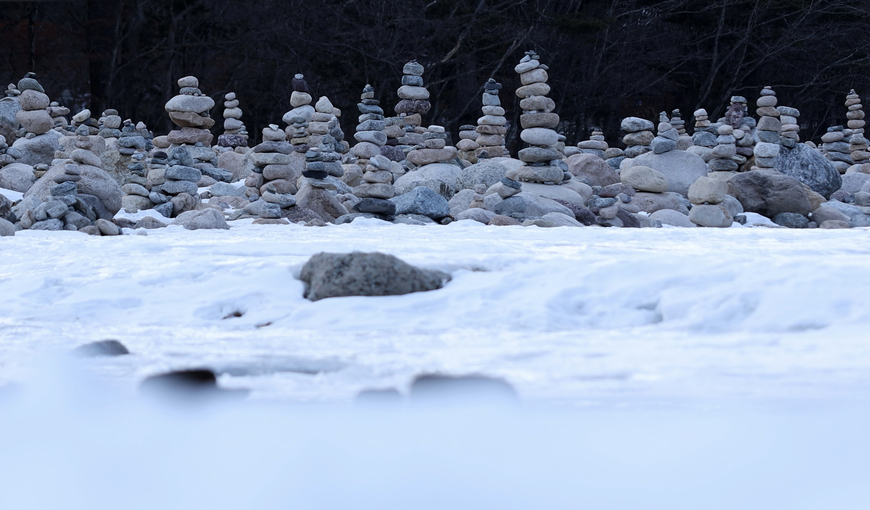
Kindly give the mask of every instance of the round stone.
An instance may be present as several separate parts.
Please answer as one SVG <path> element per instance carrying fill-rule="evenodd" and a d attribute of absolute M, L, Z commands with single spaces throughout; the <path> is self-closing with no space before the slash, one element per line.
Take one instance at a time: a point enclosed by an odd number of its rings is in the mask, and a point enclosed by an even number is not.
<path fill-rule="evenodd" d="M 525 129 L 521 132 L 520 136 L 523 141 L 532 145 L 547 146 L 555 145 L 559 139 L 559 134 L 555 131 L 551 129 L 541 128 L 532 128 L 530 129 Z"/>
<path fill-rule="evenodd" d="M 186 76 L 178 79 L 177 83 L 180 88 L 184 88 L 188 87 L 193 88 L 198 88 L 199 84 L 198 79 L 193 76 Z"/>

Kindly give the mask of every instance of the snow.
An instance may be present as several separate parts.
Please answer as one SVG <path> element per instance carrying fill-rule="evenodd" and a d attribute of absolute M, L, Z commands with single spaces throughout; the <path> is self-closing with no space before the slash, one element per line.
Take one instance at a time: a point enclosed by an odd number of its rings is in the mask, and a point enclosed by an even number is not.
<path fill-rule="evenodd" d="M 230 231 L 187 231 L 178 225 L 116 237 L 92 237 L 76 233 L 25 231 L 0 241 L 0 282 L 5 300 L 0 316 L 0 385 L 26 379 L 33 357 L 48 350 L 65 351 L 87 342 L 115 337 L 127 346 L 135 356 L 93 363 L 93 369 L 132 392 L 143 377 L 170 369 L 205 366 L 219 371 L 222 386 L 250 388 L 252 400 L 292 402 L 350 402 L 361 389 L 396 388 L 405 393 L 414 375 L 425 372 L 480 373 L 506 379 L 528 403 L 611 406 L 658 399 L 684 401 L 698 398 L 745 399 L 825 399 L 867 394 L 870 378 L 870 351 L 866 346 L 870 309 L 865 303 L 870 281 L 870 239 L 867 230 L 715 229 L 634 229 L 487 227 L 468 220 L 442 227 L 391 225 L 375 220 L 357 220 L 353 224 L 318 228 L 233 222 Z M 335 298 L 312 303 L 302 298 L 303 284 L 295 278 L 304 262 L 317 251 L 346 252 L 354 250 L 389 252 L 411 263 L 452 273 L 453 280 L 442 290 L 405 296 Z"/>
<path fill-rule="evenodd" d="M 3 188 L 0 188 L 0 195 L 4 196 L 12 202 L 15 203 L 19 201 L 23 198 L 23 193 Z"/>
<path fill-rule="evenodd" d="M 93 237 L 71 232 L 24 231 L 0 240 L 0 479 L 4 507 L 20 509 L 69 508 L 146 510 L 155 508 L 458 509 L 769 509 L 864 508 L 867 504 L 870 350 L 867 346 L 870 237 L 867 230 L 797 230 L 774 228 L 658 229 L 487 227 L 467 220 L 443 226 L 388 225 L 375 219 L 324 227 L 252 225 L 250 220 L 232 222 L 230 231 L 187 231 L 178 225 L 116 237 Z M 442 290 L 405 296 L 336 298 L 308 303 L 295 276 L 312 253 L 356 251 L 387 251 L 413 264 L 450 272 L 453 279 Z M 516 388 L 522 402 L 429 406 L 411 400 L 399 405 L 347 405 L 361 389 L 395 388 L 406 394 L 413 376 L 424 372 L 477 373 L 503 378 Z M 252 389 L 247 400 L 155 402 L 135 392 L 143 377 L 170 369 L 204 366 L 218 370 L 222 387 Z M 110 359 L 77 359 L 65 354 L 76 345 L 108 338 L 120 339 L 134 354 Z"/>

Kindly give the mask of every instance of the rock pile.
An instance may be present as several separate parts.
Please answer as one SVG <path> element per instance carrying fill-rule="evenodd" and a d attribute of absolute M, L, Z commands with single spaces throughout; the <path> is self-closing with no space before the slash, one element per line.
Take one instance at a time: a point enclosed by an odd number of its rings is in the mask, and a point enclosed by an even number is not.
<path fill-rule="evenodd" d="M 652 150 L 651 145 L 655 137 L 653 132 L 654 124 L 648 120 L 636 117 L 627 117 L 622 120 L 621 125 L 621 129 L 625 134 L 623 138 L 623 142 L 626 146 L 624 153 L 625 158 L 635 158 L 643 154 Z"/>
<path fill-rule="evenodd" d="M 21 92 L 17 100 L 21 109 L 16 113 L 16 118 L 26 132 L 26 136 L 31 138 L 35 136 L 45 134 L 54 127 L 54 122 L 47 109 L 50 105 L 50 101 L 43 88 L 36 79 L 35 73 L 30 72 L 19 81 L 17 89 Z"/>
<path fill-rule="evenodd" d="M 245 125 L 241 119 L 243 113 L 239 106 L 239 101 L 236 96 L 235 92 L 229 92 L 224 97 L 223 126 L 224 130 L 224 134 L 220 135 L 217 142 L 218 146 L 231 148 L 240 147 L 247 147 L 248 143 L 248 135 Z"/>
<path fill-rule="evenodd" d="M 854 165 L 847 170 L 847 172 L 853 172 L 870 173 L 870 152 L 867 151 L 870 144 L 864 134 L 864 128 L 865 124 L 863 107 L 860 98 L 853 88 L 847 96 L 846 104 L 847 110 L 847 125 L 852 131 L 852 135 L 849 139 L 849 143 L 850 157 Z"/>
<path fill-rule="evenodd" d="M 153 174 L 160 181 L 160 185 L 153 185 L 148 196 L 155 205 L 153 208 L 165 217 L 175 217 L 184 212 L 195 209 L 200 202 L 197 184 L 202 177 L 202 172 L 193 166 L 195 162 L 188 149 L 182 145 L 171 149 L 168 154 L 159 151 L 152 155 L 152 165 L 164 166 L 161 176 L 153 170 L 148 173 L 150 178 Z M 156 184 L 152 177 L 152 184 Z"/>
<path fill-rule="evenodd" d="M 123 122 L 116 109 L 105 109 L 98 120 L 99 130 L 99 135 L 107 139 L 111 138 L 118 139 L 121 135 L 120 129 Z"/>
<path fill-rule="evenodd" d="M 488 157 L 493 158 L 507 156 L 505 146 L 506 122 L 504 110 L 500 103 L 499 92 L 503 86 L 490 77 L 484 86 L 484 92 L 482 96 L 482 110 L 483 116 L 479 118 L 476 130 L 479 136 L 476 141 L 480 147 L 477 151 L 477 157 L 482 158 Z"/>
<path fill-rule="evenodd" d="M 737 155 L 736 138 L 734 135 L 735 130 L 730 124 L 721 124 L 718 128 L 717 136 L 716 140 L 717 144 L 712 150 L 711 154 L 712 158 L 708 163 L 710 171 L 719 172 L 734 172 L 738 170 L 739 164 L 735 159 Z M 740 131 L 741 136 L 744 136 L 742 131 Z"/>
<path fill-rule="evenodd" d="M 425 69 L 422 65 L 413 60 L 403 65 L 403 75 L 401 85 L 397 92 L 400 100 L 393 109 L 401 117 L 403 126 L 422 126 L 422 115 L 428 112 L 432 105 L 428 101 L 430 94 L 424 85 L 423 76 Z"/>
<path fill-rule="evenodd" d="M 380 101 L 375 99 L 375 91 L 371 85 L 367 84 L 362 91 L 360 102 L 357 106 L 360 113 L 354 137 L 357 141 L 356 145 L 351 149 L 351 153 L 358 159 L 358 163 L 363 169 L 370 159 L 382 153 L 382 148 L 387 144 L 387 135 L 385 134 L 386 124 L 383 109 L 379 106 Z"/>
<path fill-rule="evenodd" d="M 209 112 L 215 105 L 213 100 L 201 92 L 197 78 L 193 76 L 187 76 L 176 80 L 180 89 L 179 94 L 170 99 L 164 107 L 170 118 L 180 129 L 173 130 L 165 137 L 155 138 L 154 145 L 161 148 L 168 148 L 172 145 L 195 145 L 199 143 L 205 146 L 210 146 L 214 137 L 209 130 L 216 122 L 209 116 Z"/>
<path fill-rule="evenodd" d="M 564 180 L 571 179 L 567 172 L 567 166 L 562 160 L 562 154 L 556 149 L 560 136 L 555 130 L 560 120 L 558 114 L 554 113 L 555 102 L 547 96 L 549 92 L 547 66 L 540 63 L 539 56 L 533 51 L 528 51 L 514 70 L 519 74 L 522 85 L 516 91 L 523 113 L 520 118 L 521 128 L 520 138 L 531 146 L 519 151 L 518 157 L 525 165 L 507 172 L 507 177 L 514 180 L 550 184 L 559 184 Z"/>
<path fill-rule="evenodd" d="M 458 153 L 456 147 L 447 145 L 448 139 L 448 134 L 443 126 L 431 125 L 422 135 L 422 139 L 421 144 L 414 147 L 406 154 L 406 160 L 417 167 L 449 161 L 457 157 Z"/>
<path fill-rule="evenodd" d="M 480 147 L 476 140 L 480 135 L 475 130 L 475 126 L 471 125 L 460 125 L 459 137 L 460 139 L 456 146 L 460 159 L 467 161 L 472 164 L 477 162 L 476 150 Z"/>
<path fill-rule="evenodd" d="M 762 90 L 759 98 L 756 103 L 758 107 L 756 112 L 759 117 L 756 132 L 760 142 L 756 144 L 754 151 L 755 157 L 755 166 L 759 169 L 774 169 L 775 161 L 780 149 L 780 140 L 782 125 L 779 118 L 780 112 L 776 109 L 777 101 L 776 95 L 772 88 L 768 86 Z"/>
<path fill-rule="evenodd" d="M 321 96 L 314 106 L 315 110 L 311 118 L 308 128 L 310 135 L 310 144 L 313 146 L 319 146 L 326 135 L 330 136 L 332 141 L 326 143 L 333 143 L 335 151 L 341 154 L 347 153 L 349 149 L 349 145 L 344 140 L 344 134 L 340 126 L 339 118 L 341 115 L 341 111 L 333 105 L 329 99 L 325 96 Z M 337 177 L 341 177 L 343 172 L 329 174 Z"/>
<path fill-rule="evenodd" d="M 688 196 L 689 200 L 693 205 L 689 214 L 689 220 L 700 227 L 716 227 L 721 228 L 730 227 L 733 222 L 733 218 L 724 204 L 728 190 L 728 185 L 725 180 L 708 177 L 700 177 L 689 187 Z"/>
<path fill-rule="evenodd" d="M 851 130 L 845 129 L 840 125 L 828 127 L 826 132 L 821 138 L 822 143 L 821 150 L 825 157 L 830 160 L 839 173 L 844 174 L 853 164 L 851 157 L 851 149 L 850 144 L 847 140 L 851 139 L 852 134 Z"/>
<path fill-rule="evenodd" d="M 657 136 L 654 137 L 650 145 L 653 153 L 658 154 L 663 154 L 676 149 L 677 142 L 679 139 L 679 133 L 670 123 L 666 112 L 660 112 L 659 124 L 657 130 Z"/>
<path fill-rule="evenodd" d="M 54 127 L 55 130 L 62 131 L 69 125 L 68 119 L 66 117 L 70 112 L 69 108 L 61 105 L 55 101 L 50 103 L 48 110 L 48 112 L 53 121 Z"/>
<path fill-rule="evenodd" d="M 610 148 L 605 140 L 604 133 L 600 127 L 593 127 L 589 140 L 579 142 L 577 145 L 580 153 L 592 154 L 606 160 L 606 151 Z"/>
<path fill-rule="evenodd" d="M 287 138 L 293 146 L 295 151 L 301 153 L 306 153 L 310 146 L 311 141 L 308 127 L 315 110 L 310 104 L 312 100 L 307 82 L 302 74 L 296 74 L 292 81 L 293 91 L 291 94 L 291 103 L 292 109 L 283 115 L 282 119 L 288 126 L 286 129 Z"/>
<path fill-rule="evenodd" d="M 392 163 L 389 159 L 381 155 L 377 155 L 367 161 L 362 178 L 363 183 L 354 189 L 354 194 L 363 200 L 352 207 L 356 212 L 388 216 L 395 214 L 395 205 L 388 200 L 396 194 L 392 185 L 393 175 L 391 171 Z"/>
<path fill-rule="evenodd" d="M 118 152 L 123 156 L 132 156 L 138 152 L 144 152 L 154 147 L 149 140 L 143 136 L 142 132 L 134 126 L 130 120 L 126 120 L 120 130 L 120 135 L 117 142 L 118 148 Z"/>
<path fill-rule="evenodd" d="M 677 130 L 679 137 L 676 146 L 677 150 L 686 150 L 693 145 L 692 137 L 688 135 L 685 126 L 685 122 L 681 117 L 681 113 L 679 109 L 673 109 L 669 123 Z"/>
<path fill-rule="evenodd" d="M 780 142 L 784 147 L 792 148 L 800 141 L 798 119 L 800 116 L 800 112 L 798 109 L 786 106 L 777 106 L 780 116 L 780 120 L 782 127 Z"/>
<path fill-rule="evenodd" d="M 293 194 L 297 192 L 296 182 L 301 174 L 302 156 L 295 152 L 293 146 L 285 140 L 286 134 L 275 124 L 271 124 L 262 130 L 263 142 L 254 147 L 249 155 L 250 160 L 253 165 L 251 174 L 246 177 L 245 184 L 249 189 L 245 194 L 253 199 L 257 196 L 263 196 L 268 191 L 273 194 Z M 268 215 L 264 216 L 257 209 L 256 214 L 262 217 L 273 218 L 281 216 Z M 294 158 L 298 158 L 296 166 L 294 164 Z"/>

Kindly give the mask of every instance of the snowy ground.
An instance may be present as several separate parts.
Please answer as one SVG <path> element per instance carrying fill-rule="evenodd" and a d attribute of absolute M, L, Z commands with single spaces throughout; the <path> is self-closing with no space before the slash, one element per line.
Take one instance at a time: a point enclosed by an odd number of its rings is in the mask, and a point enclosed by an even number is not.
<path fill-rule="evenodd" d="M 235 223 L 230 231 L 186 231 L 176 226 L 117 238 L 91 237 L 75 233 L 26 231 L 0 241 L 0 285 L 5 300 L 0 315 L 0 384 L 25 379 L 34 355 L 47 350 L 64 351 L 90 341 L 115 338 L 126 344 L 134 356 L 92 362 L 93 368 L 131 391 L 142 377 L 168 369 L 207 366 L 220 372 L 222 386 L 251 388 L 254 400 L 345 402 L 366 388 L 396 388 L 405 393 L 414 375 L 422 372 L 481 373 L 509 380 L 525 402 L 579 406 L 641 404 L 708 399 L 847 399 L 870 394 L 870 305 L 870 232 L 866 230 L 794 230 L 759 228 L 705 229 L 634 229 L 487 227 L 471 222 L 424 227 L 358 221 L 351 225 L 316 228 Z M 355 250 L 388 252 L 416 265 L 449 271 L 454 279 L 442 290 L 405 296 L 336 298 L 312 303 L 302 298 L 303 284 L 294 277 L 308 257 L 320 251 L 345 252 Z"/>
<path fill-rule="evenodd" d="M 393 226 L 370 221 L 321 228 L 235 224 L 230 231 L 184 231 L 177 226 L 124 237 L 92 237 L 74 233 L 26 231 L 0 241 L 0 507 L 17 509 L 152 510 L 156 508 L 285 509 L 637 509 L 689 510 L 867 508 L 870 355 L 868 290 L 870 286 L 870 236 L 868 230 L 702 229 L 632 229 L 487 227 L 464 221 L 444 227 Z M 384 250 L 417 265 L 449 271 L 454 279 L 442 290 L 400 297 L 342 298 L 308 302 L 295 275 L 309 256 L 320 251 Z M 480 373 L 504 378 L 518 390 L 522 405 L 456 407 L 347 405 L 361 389 L 396 388 L 405 393 L 413 377 L 421 372 Z M 169 369 L 202 366 L 219 370 L 221 386 L 252 389 L 250 399 L 181 408 L 130 397 L 143 377 Z M 108 338 L 120 339 L 134 354 L 114 359 L 80 360 L 64 354 L 78 344 Z"/>

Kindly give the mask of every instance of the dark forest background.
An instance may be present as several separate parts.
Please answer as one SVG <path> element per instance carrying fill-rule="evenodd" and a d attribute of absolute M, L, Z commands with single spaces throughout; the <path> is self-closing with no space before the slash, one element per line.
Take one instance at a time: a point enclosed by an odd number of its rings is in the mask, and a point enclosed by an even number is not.
<path fill-rule="evenodd" d="M 425 80 L 434 105 L 423 122 L 445 125 L 455 136 L 461 124 L 477 123 L 483 82 L 492 77 L 504 84 L 501 98 L 511 120 L 519 114 L 513 90 L 520 84 L 513 68 L 527 49 L 535 49 L 550 68 L 551 95 L 565 124 L 560 128 L 572 144 L 587 137 L 591 126 L 602 126 L 612 144 L 617 139 L 620 119 L 631 114 L 655 120 L 659 111 L 679 108 L 690 126 L 694 109 L 704 106 L 715 120 L 723 113 L 732 94 L 744 95 L 752 103 L 763 85 L 773 85 L 782 104 L 801 109 L 802 139 L 817 139 L 828 125 L 845 122 L 844 95 L 853 87 L 862 95 L 870 90 L 870 0 L 837 1 L 787 0 L 552 1 L 540 0 L 256 0 L 81 0 L 41 2 L 0 2 L 0 79 L 14 83 L 28 71 L 35 71 L 51 97 L 78 111 L 84 104 L 97 114 L 108 106 L 162 134 L 171 128 L 163 104 L 177 92 L 176 78 L 191 74 L 200 78 L 200 88 L 217 101 L 211 116 L 221 119 L 223 93 L 237 91 L 249 131 L 257 139 L 264 124 L 277 123 L 290 106 L 290 80 L 297 71 L 305 74 L 315 96 L 326 95 L 343 111 L 344 132 L 353 132 L 359 92 L 369 82 L 390 115 L 404 62 L 414 57 L 426 66 Z"/>

